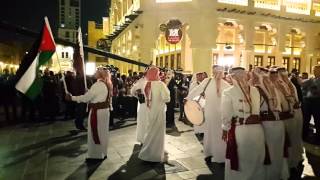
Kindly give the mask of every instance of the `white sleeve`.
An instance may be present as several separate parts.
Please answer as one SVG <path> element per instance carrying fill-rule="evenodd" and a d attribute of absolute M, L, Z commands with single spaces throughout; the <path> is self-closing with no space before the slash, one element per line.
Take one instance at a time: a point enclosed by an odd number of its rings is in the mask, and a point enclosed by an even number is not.
<path fill-rule="evenodd" d="M 279 92 L 275 89 L 276 98 L 277 102 L 277 107 L 274 109 L 280 112 L 282 111 L 281 104 L 281 98 Z"/>
<path fill-rule="evenodd" d="M 161 83 L 161 95 L 164 102 L 166 103 L 170 102 L 170 92 L 167 86 L 162 82 Z"/>
<path fill-rule="evenodd" d="M 204 80 L 199 84 L 199 85 L 195 87 L 191 90 L 186 98 L 186 99 L 191 100 L 200 95 L 203 91 L 209 80 L 209 78 L 208 78 Z"/>
<path fill-rule="evenodd" d="M 95 95 L 96 87 L 97 89 L 98 85 L 96 82 L 95 84 L 93 84 L 91 88 L 83 95 L 77 96 L 72 96 L 72 101 L 77 101 L 75 102 L 82 103 L 80 102 L 85 103 L 90 102 Z"/>
<path fill-rule="evenodd" d="M 232 99 L 230 93 L 229 95 L 229 91 L 223 91 L 222 96 L 222 101 L 221 99 L 222 105 L 221 103 L 221 108 L 222 114 L 221 112 L 222 124 L 222 129 L 228 131 L 231 127 L 231 123 L 233 115 L 232 116 L 233 108 Z"/>
<path fill-rule="evenodd" d="M 135 96 L 135 92 L 139 89 L 141 83 L 141 79 L 139 80 L 132 86 L 130 91 L 131 95 Z"/>
<path fill-rule="evenodd" d="M 260 104 L 261 106 L 260 100 L 261 102 L 260 98 L 260 94 L 256 87 L 251 87 L 252 91 L 252 114 L 257 115 L 261 114 L 260 113 Z"/>

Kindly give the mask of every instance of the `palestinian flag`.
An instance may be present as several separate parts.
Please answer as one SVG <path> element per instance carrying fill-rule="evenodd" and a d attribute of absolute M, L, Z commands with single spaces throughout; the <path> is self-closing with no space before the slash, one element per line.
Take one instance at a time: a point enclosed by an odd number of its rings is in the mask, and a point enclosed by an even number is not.
<path fill-rule="evenodd" d="M 45 65 L 51 58 L 54 53 L 56 48 L 49 23 L 46 16 L 44 20 L 44 25 L 41 33 L 39 37 L 27 55 L 23 58 L 19 68 L 16 75 L 17 81 L 15 88 L 19 91 L 24 94 L 31 99 L 35 99 L 40 93 L 42 88 L 42 82 L 41 78 L 39 74 L 39 70 L 40 66 Z"/>

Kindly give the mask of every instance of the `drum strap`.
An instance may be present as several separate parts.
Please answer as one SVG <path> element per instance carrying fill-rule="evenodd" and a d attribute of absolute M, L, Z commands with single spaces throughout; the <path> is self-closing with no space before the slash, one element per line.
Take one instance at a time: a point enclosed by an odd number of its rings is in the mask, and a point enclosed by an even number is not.
<path fill-rule="evenodd" d="M 203 91 L 200 95 L 198 100 L 196 101 L 199 102 L 201 98 L 205 96 L 205 92 L 208 86 L 212 79 L 213 78 L 209 78 L 209 79 Z"/>

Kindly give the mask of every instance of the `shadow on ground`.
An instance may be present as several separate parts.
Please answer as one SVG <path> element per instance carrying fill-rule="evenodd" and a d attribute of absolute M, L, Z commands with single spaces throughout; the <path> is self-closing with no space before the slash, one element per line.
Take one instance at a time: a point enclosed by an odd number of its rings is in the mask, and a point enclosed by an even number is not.
<path fill-rule="evenodd" d="M 202 174 L 198 175 L 197 180 L 213 180 L 211 179 L 218 180 L 224 180 L 224 163 L 206 163 L 206 164 L 212 173 L 213 174 Z"/>
<path fill-rule="evenodd" d="M 108 179 L 111 180 L 118 180 L 137 179 L 159 179 L 164 180 L 166 179 L 164 165 L 163 163 L 148 163 L 141 160 L 138 157 L 141 148 L 139 145 L 135 145 L 131 156 L 127 163 L 123 165 L 116 171 L 111 175 L 110 175 Z"/>
<path fill-rule="evenodd" d="M 74 156 L 70 154 L 73 154 L 75 150 L 79 150 L 81 145 L 85 143 L 84 138 L 85 137 L 86 137 L 85 133 L 84 135 L 74 136 L 76 135 L 71 133 L 69 134 L 64 136 L 51 138 L 47 140 L 27 146 L 21 148 L 17 150 L 11 152 L 7 155 L 15 158 L 9 162 L 4 163 L 3 167 L 9 167 L 27 160 L 40 153 L 40 152 L 48 150 L 49 148 L 61 143 L 65 143 L 67 142 L 76 140 L 77 141 L 70 143 L 72 144 L 66 147 L 65 147 L 63 151 L 67 150 L 69 152 L 59 153 L 57 150 L 56 154 L 63 154 L 67 156 L 69 156 L 69 155 L 74 157 Z M 73 145 L 77 145 L 75 149 Z M 83 152 L 78 152 L 81 153 L 85 153 Z"/>
<path fill-rule="evenodd" d="M 103 162 L 89 163 L 85 163 L 85 162 L 79 166 L 70 176 L 65 179 L 68 180 L 76 180 L 85 179 L 89 179 L 90 177 L 96 170 L 100 165 Z"/>

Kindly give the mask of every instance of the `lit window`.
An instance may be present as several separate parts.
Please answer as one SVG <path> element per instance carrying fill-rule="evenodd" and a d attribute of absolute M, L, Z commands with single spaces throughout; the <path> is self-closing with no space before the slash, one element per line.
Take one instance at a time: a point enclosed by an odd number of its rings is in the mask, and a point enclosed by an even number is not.
<path fill-rule="evenodd" d="M 167 3 L 180 2 L 189 2 L 193 0 L 156 0 L 156 3 Z"/>
<path fill-rule="evenodd" d="M 313 9 L 315 12 L 315 16 L 320 16 L 320 1 L 318 2 L 313 2 Z"/>
<path fill-rule="evenodd" d="M 231 4 L 235 5 L 248 6 L 248 0 L 218 0 L 219 3 L 224 3 Z"/>
<path fill-rule="evenodd" d="M 254 67 L 261 66 L 263 65 L 263 56 L 254 56 Z"/>
<path fill-rule="evenodd" d="M 254 7 L 259 8 L 269 9 L 276 10 L 280 10 L 281 4 L 280 0 L 255 0 L 254 3 Z"/>
<path fill-rule="evenodd" d="M 311 8 L 312 0 L 286 0 L 282 3 L 286 6 L 286 11 L 291 13 L 295 13 L 309 15 L 310 13 Z"/>

